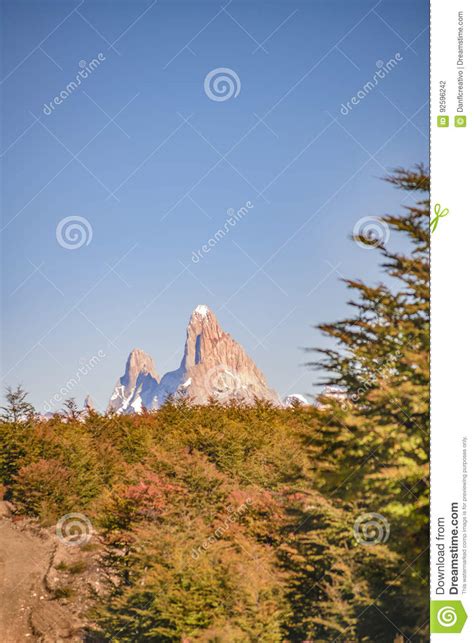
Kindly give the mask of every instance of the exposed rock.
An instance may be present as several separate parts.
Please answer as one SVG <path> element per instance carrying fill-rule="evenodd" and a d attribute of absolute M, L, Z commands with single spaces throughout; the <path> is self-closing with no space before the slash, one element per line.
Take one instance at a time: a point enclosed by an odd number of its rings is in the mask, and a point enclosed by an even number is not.
<path fill-rule="evenodd" d="M 92 397 L 88 394 L 85 399 L 83 407 L 85 411 L 90 412 L 88 411 L 93 411 L 95 410 L 95 406 Z"/>
<path fill-rule="evenodd" d="M 118 380 L 113 393 L 110 399 L 107 411 L 119 413 L 128 412 L 140 413 L 143 407 L 150 409 L 157 407 L 159 377 L 156 371 L 152 358 L 146 353 L 139 349 L 133 349 L 129 356 L 127 361 L 124 375 Z"/>
<path fill-rule="evenodd" d="M 213 312 L 206 305 L 199 305 L 193 312 L 188 324 L 183 358 L 178 369 L 165 374 L 160 382 L 155 370 L 152 359 L 145 353 L 136 349 L 129 356 L 124 376 L 118 382 L 109 404 L 108 412 L 141 412 L 142 408 L 156 409 L 170 397 L 184 397 L 195 404 L 206 404 L 212 398 L 222 403 L 234 400 L 252 405 L 256 399 L 268 401 L 276 405 L 281 405 L 277 393 L 268 387 L 264 376 L 240 345 L 227 333 L 223 331 Z"/>
<path fill-rule="evenodd" d="M 240 345 L 227 333 L 223 331 L 214 313 L 206 305 L 200 305 L 193 311 L 188 325 L 183 358 L 179 369 L 164 375 L 161 382 L 159 400 L 161 404 L 169 395 L 179 394 L 186 397 L 196 404 L 206 404 L 212 397 L 223 403 L 234 400 L 252 404 L 257 399 L 266 400 L 278 405 L 280 403 L 277 393 L 269 388 L 264 376 Z"/>

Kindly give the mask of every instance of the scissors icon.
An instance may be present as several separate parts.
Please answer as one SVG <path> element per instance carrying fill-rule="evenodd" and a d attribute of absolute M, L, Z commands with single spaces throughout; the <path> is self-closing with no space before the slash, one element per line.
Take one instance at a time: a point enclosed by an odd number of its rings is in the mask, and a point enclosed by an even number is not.
<path fill-rule="evenodd" d="M 449 209 L 445 208 L 441 211 L 441 206 L 438 202 L 436 205 L 435 203 L 434 209 L 435 217 L 431 220 L 430 224 L 431 232 L 433 233 L 436 229 L 440 218 L 442 218 L 448 215 L 449 213 Z"/>

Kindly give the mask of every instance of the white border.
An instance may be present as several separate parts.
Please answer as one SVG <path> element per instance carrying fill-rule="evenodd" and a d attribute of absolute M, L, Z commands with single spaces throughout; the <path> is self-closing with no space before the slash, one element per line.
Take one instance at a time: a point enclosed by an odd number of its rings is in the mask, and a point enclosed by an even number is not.
<path fill-rule="evenodd" d="M 471 109 L 473 102 L 474 60 L 472 54 L 474 35 L 474 3 L 470 0 L 431 0 L 431 213 L 437 203 L 449 210 L 449 214 L 441 220 L 432 236 L 431 309 L 431 537 L 431 599 L 436 600 L 461 600 L 468 616 L 461 634 L 443 634 L 443 641 L 474 641 L 474 418 L 470 403 L 474 397 L 472 367 L 474 363 L 474 294 L 471 282 L 474 244 L 474 213 L 469 192 L 474 181 L 473 140 L 474 117 Z M 435 553 L 435 539 L 438 516 L 445 516 L 448 526 L 451 502 L 459 501 L 462 506 L 462 439 L 468 436 L 467 521 L 467 594 L 436 596 L 437 572 Z M 464 112 L 467 116 L 467 128 L 455 128 L 454 122 L 457 106 L 457 23 L 459 10 L 464 14 Z M 450 118 L 449 128 L 437 127 L 437 117 L 440 113 L 440 80 L 447 81 L 447 113 Z M 463 564 L 461 560 L 460 564 L 462 585 Z"/>

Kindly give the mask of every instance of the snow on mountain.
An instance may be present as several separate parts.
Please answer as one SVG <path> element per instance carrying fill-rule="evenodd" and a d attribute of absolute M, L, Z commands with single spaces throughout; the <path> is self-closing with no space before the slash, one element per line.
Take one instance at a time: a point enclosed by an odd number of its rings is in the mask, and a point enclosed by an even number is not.
<path fill-rule="evenodd" d="M 286 396 L 283 403 L 285 407 L 290 407 L 296 405 L 304 405 L 306 406 L 310 404 L 304 396 L 300 394 L 296 393 Z"/>
<path fill-rule="evenodd" d="M 195 308 L 194 313 L 201 316 L 202 317 L 206 317 L 209 312 L 210 312 L 208 307 L 205 305 L 199 305 Z"/>
<path fill-rule="evenodd" d="M 328 406 L 327 402 L 328 400 L 335 401 L 339 403 L 343 406 L 345 405 L 349 398 L 347 390 L 339 386 L 333 385 L 326 385 L 323 389 L 317 399 L 317 406 L 321 408 L 325 408 Z"/>
<path fill-rule="evenodd" d="M 156 371 L 152 358 L 146 353 L 139 349 L 133 349 L 127 360 L 124 375 L 120 378 L 116 384 L 107 409 L 108 412 L 123 413 L 127 412 L 140 413 L 143 407 L 150 409 L 158 407 L 158 397 L 159 377 Z"/>

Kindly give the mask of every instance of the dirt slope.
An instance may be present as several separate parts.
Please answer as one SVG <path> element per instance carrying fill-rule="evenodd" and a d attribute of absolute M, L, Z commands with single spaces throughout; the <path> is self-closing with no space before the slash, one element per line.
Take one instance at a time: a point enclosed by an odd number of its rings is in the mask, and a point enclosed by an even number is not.
<path fill-rule="evenodd" d="M 18 642 L 27 639 L 34 640 L 31 624 L 32 611 L 38 607 L 41 601 L 45 600 L 46 595 L 44 581 L 54 551 L 52 542 L 46 542 L 31 534 L 20 531 L 6 518 L 0 520 L 0 625 L 1 639 L 6 643 Z"/>
<path fill-rule="evenodd" d="M 40 529 L 31 520 L 11 517 L 7 504 L 0 501 L 0 643 L 23 643 L 27 641 L 37 641 L 43 643 L 83 641 L 83 627 L 85 623 L 81 615 L 87 603 L 86 595 L 90 585 L 100 586 L 96 579 L 96 565 L 90 554 L 85 554 L 77 547 L 67 547 L 60 543 L 51 530 Z M 70 563 L 77 563 L 79 559 L 86 569 L 83 574 L 72 576 L 66 571 L 59 571 L 62 565 L 65 570 Z M 59 597 L 58 589 L 71 591 L 72 598 Z M 86 594 L 81 595 L 81 587 Z"/>

